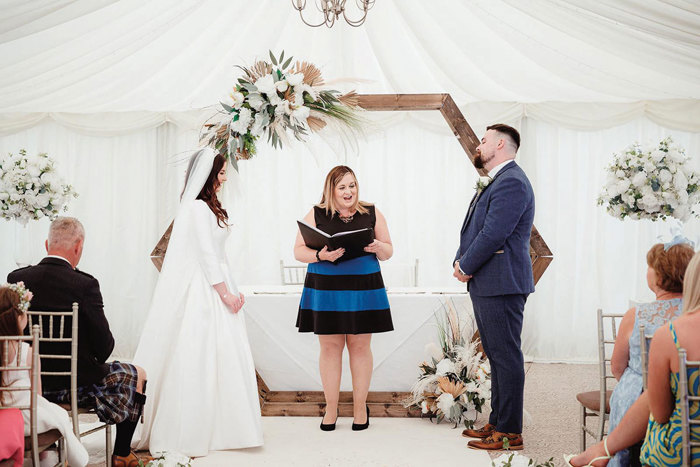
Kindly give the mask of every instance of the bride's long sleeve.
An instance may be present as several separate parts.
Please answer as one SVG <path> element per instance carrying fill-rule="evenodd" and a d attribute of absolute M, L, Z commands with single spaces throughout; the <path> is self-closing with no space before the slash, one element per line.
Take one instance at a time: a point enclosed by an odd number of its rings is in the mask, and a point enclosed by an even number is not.
<path fill-rule="evenodd" d="M 215 216 L 206 203 L 197 201 L 193 207 L 192 227 L 198 251 L 198 258 L 208 282 L 212 285 L 218 284 L 225 281 L 225 277 L 220 263 L 221 259 L 216 251 L 212 228 L 217 228 Z"/>

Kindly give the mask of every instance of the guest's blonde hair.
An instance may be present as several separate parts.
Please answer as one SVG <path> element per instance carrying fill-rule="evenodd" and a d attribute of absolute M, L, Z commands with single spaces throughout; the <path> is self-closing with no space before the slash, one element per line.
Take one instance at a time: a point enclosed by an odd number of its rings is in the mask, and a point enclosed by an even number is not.
<path fill-rule="evenodd" d="M 334 191 L 337 186 L 346 174 L 351 174 L 355 182 L 357 189 L 357 196 L 351 209 L 356 211 L 361 214 L 365 214 L 369 212 L 366 206 L 371 204 L 359 200 L 359 184 L 355 175 L 351 168 L 341 165 L 333 168 L 328 174 L 325 180 L 321 202 L 317 206 L 324 209 L 329 214 L 334 215 L 339 211 L 335 202 Z"/>
<path fill-rule="evenodd" d="M 78 240 L 84 240 L 85 234 L 84 228 L 81 222 L 77 219 L 73 217 L 58 217 L 51 223 L 48 238 L 48 245 L 49 249 L 59 248 L 64 250 L 72 248 Z"/>
<path fill-rule="evenodd" d="M 684 278 L 683 297 L 683 313 L 691 313 L 700 311 L 700 252 L 696 252 L 687 267 Z"/>

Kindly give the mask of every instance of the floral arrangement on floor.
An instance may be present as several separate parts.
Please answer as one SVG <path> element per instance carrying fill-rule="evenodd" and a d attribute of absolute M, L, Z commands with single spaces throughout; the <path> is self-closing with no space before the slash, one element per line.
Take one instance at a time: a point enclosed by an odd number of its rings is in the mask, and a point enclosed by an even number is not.
<path fill-rule="evenodd" d="M 526 456 L 515 453 L 511 453 L 509 454 L 505 453 L 492 460 L 492 467 L 554 467 L 553 457 L 544 463 L 540 463 Z"/>
<path fill-rule="evenodd" d="M 191 458 L 183 454 L 175 452 L 164 452 L 160 456 L 145 464 L 140 459 L 139 463 L 139 467 L 191 467 Z"/>
<path fill-rule="evenodd" d="M 654 221 L 672 217 L 684 222 L 692 216 L 700 216 L 693 208 L 700 202 L 700 174 L 693 171 L 690 165 L 690 158 L 685 155 L 684 149 L 673 143 L 672 137 L 667 137 L 655 145 L 642 146 L 637 143 L 631 145 L 620 154 L 615 154 L 613 161 L 607 169 L 608 179 L 598 199 L 598 205 L 605 205 L 608 213 L 617 218 L 648 219 Z"/>
<path fill-rule="evenodd" d="M 26 150 L 21 149 L 17 155 L 11 153 L 0 161 L 0 216 L 8 220 L 14 219 L 24 226 L 30 220 L 36 220 L 46 217 L 54 220 L 61 210 L 67 210 L 67 204 L 71 197 L 78 196 L 71 185 L 64 183 L 63 179 L 56 172 L 54 161 L 45 153 L 41 153 L 35 156 L 28 156 Z"/>
<path fill-rule="evenodd" d="M 422 414 L 427 414 L 431 419 L 435 417 L 439 423 L 444 419 L 454 423 L 456 427 L 461 424 L 468 428 L 473 428 L 477 415 L 490 398 L 490 366 L 479 349 L 479 340 L 470 341 L 474 330 L 473 322 L 469 327 L 457 311 L 454 303 L 450 298 L 435 314 L 438 329 L 439 347 L 433 343 L 427 345 L 426 350 L 430 355 L 431 361 L 419 364 L 420 374 L 411 391 L 411 397 L 403 403 L 406 407 L 415 406 L 420 407 Z"/>
<path fill-rule="evenodd" d="M 199 141 L 213 148 L 236 164 L 236 159 L 248 159 L 256 154 L 256 145 L 259 138 L 267 133 L 267 139 L 275 148 L 281 147 L 283 142 L 288 140 L 287 130 L 299 141 L 303 141 L 310 131 L 318 131 L 331 123 L 337 123 L 352 129 L 359 129 L 361 122 L 357 94 L 353 91 L 344 94 L 326 87 L 319 69 L 311 63 L 298 61 L 291 67 L 292 57 L 285 59 L 283 51 L 278 58 L 270 51 L 270 61 L 257 60 L 250 68 L 238 66 L 244 73 L 232 90 L 229 103 L 221 102 L 220 122 L 205 124 Z"/>

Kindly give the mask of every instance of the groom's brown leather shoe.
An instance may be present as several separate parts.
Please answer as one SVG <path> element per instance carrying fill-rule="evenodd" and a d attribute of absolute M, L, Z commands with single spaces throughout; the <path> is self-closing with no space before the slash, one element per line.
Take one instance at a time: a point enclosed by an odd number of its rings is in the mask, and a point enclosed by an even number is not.
<path fill-rule="evenodd" d="M 476 438 L 483 439 L 489 436 L 495 431 L 496 427 L 488 423 L 485 426 L 479 429 L 466 429 L 462 431 L 462 436 L 472 438 Z"/>
<path fill-rule="evenodd" d="M 522 450 L 524 446 L 522 435 L 518 433 L 504 433 L 495 431 L 488 437 L 481 440 L 473 440 L 468 442 L 468 447 L 472 449 L 483 450 L 502 450 L 506 449 L 515 451 L 516 450 Z M 506 444 L 505 439 L 509 442 Z"/>
<path fill-rule="evenodd" d="M 139 458 L 132 450 L 127 457 L 112 455 L 112 463 L 113 467 L 138 467 L 141 460 L 144 466 L 154 458 L 145 455 Z"/>

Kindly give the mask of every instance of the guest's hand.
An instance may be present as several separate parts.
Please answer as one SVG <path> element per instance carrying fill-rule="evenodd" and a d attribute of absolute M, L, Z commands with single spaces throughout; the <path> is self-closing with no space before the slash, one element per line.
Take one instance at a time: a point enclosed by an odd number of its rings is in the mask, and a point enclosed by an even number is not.
<path fill-rule="evenodd" d="M 240 296 L 241 304 L 241 309 L 245 303 L 245 298 L 243 293 L 240 293 L 239 296 Z"/>
<path fill-rule="evenodd" d="M 465 283 L 469 281 L 472 277 L 472 275 L 467 275 L 462 273 L 459 266 L 459 262 L 455 261 L 454 265 L 454 269 L 453 276 L 459 280 L 461 282 Z"/>
<path fill-rule="evenodd" d="M 241 298 L 234 294 L 229 293 L 222 296 L 222 300 L 232 313 L 237 313 L 241 309 L 242 305 Z"/>
<path fill-rule="evenodd" d="M 384 243 L 379 241 L 379 240 L 374 239 L 370 244 L 363 248 L 365 252 L 377 254 L 381 252 L 384 245 Z"/>
<path fill-rule="evenodd" d="M 320 250 L 318 255 L 321 260 L 328 261 L 335 261 L 344 255 L 345 249 L 343 248 L 339 248 L 330 252 L 325 245 L 322 250 Z"/>

